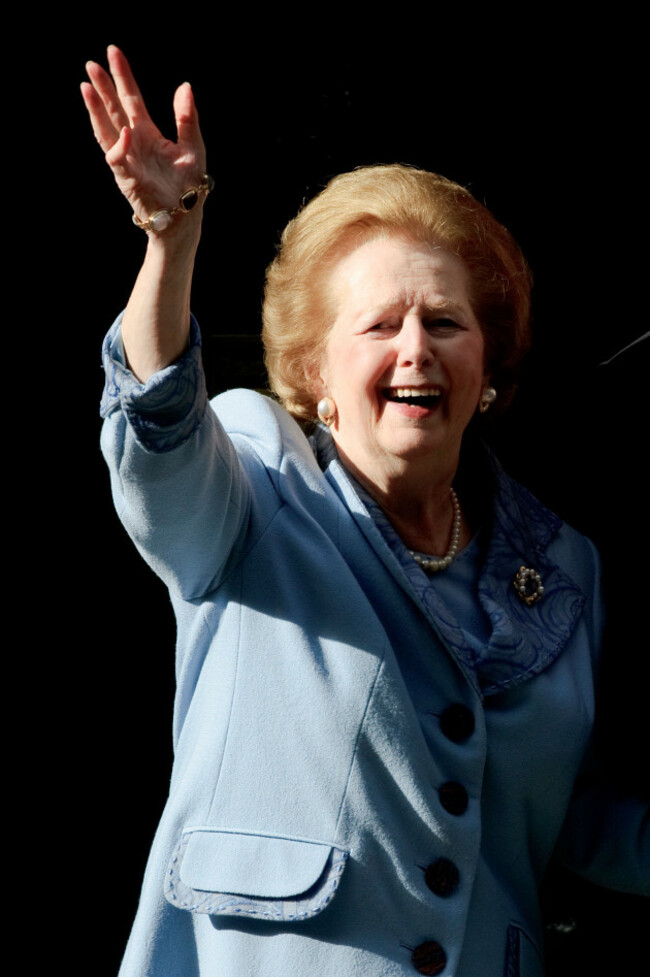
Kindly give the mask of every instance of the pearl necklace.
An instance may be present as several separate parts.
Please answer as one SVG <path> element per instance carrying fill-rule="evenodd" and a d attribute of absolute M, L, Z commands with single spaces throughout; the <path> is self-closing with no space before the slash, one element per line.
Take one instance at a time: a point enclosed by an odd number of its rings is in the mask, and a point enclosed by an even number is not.
<path fill-rule="evenodd" d="M 425 572 L 433 573 L 447 568 L 457 555 L 459 544 L 461 528 L 461 507 L 457 496 L 453 488 L 450 488 L 450 498 L 453 509 L 453 517 L 449 549 L 444 557 L 425 556 L 410 550 L 415 561 Z"/>

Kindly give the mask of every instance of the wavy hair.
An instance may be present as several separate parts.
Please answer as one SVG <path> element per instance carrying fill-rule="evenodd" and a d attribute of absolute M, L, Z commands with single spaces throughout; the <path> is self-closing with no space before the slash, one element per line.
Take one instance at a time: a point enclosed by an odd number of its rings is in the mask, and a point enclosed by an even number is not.
<path fill-rule="evenodd" d="M 520 364 L 530 344 L 530 306 L 531 276 L 524 257 L 509 231 L 465 188 L 437 174 L 398 164 L 365 167 L 337 176 L 292 219 L 283 232 L 278 253 L 267 269 L 263 310 L 263 340 L 270 387 L 291 414 L 302 420 L 316 418 L 316 398 L 309 376 L 321 360 L 335 315 L 327 285 L 334 265 L 345 254 L 373 237 L 397 234 L 440 247 L 460 257 L 467 271 L 470 284 L 469 299 L 484 336 L 486 370 L 499 394 L 497 404 L 501 410 L 511 401 Z"/>

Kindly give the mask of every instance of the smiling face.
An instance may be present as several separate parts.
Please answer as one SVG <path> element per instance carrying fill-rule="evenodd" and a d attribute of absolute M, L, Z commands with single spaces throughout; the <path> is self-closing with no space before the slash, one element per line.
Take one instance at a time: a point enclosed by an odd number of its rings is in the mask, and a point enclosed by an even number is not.
<path fill-rule="evenodd" d="M 455 255 L 403 237 L 373 238 L 341 258 L 335 265 L 329 279 L 330 302 L 337 311 L 318 372 L 317 392 L 334 400 L 337 412 L 331 431 L 341 455 L 372 484 L 385 485 L 393 478 L 403 476 L 411 466 L 434 469 L 443 477 L 454 477 L 463 433 L 476 409 L 484 382 L 484 343 L 481 328 L 473 313 L 468 296 L 469 285 L 464 265 Z"/>

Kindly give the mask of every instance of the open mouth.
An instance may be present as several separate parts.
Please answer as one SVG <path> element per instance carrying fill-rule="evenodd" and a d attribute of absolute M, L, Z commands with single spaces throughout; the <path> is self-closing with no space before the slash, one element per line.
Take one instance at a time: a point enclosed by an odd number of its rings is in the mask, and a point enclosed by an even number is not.
<path fill-rule="evenodd" d="M 425 408 L 433 408 L 437 406 L 441 400 L 442 394 L 440 388 L 433 386 L 427 387 L 395 387 L 385 388 L 383 392 L 387 400 L 396 403 Z"/>

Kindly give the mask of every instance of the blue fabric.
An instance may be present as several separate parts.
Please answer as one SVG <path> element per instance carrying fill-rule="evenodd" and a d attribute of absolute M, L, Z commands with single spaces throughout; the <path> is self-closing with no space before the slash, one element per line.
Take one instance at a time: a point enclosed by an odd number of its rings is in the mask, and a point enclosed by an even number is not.
<path fill-rule="evenodd" d="M 106 335 L 102 350 L 102 359 L 106 380 L 100 408 L 100 416 L 106 417 L 119 405 L 138 435 L 141 444 L 151 451 L 166 452 L 180 445 L 192 435 L 200 423 L 207 404 L 207 394 L 201 360 L 201 337 L 196 321 L 192 316 L 188 350 L 182 359 L 182 367 L 173 367 L 157 372 L 144 387 L 126 366 L 119 329 Z"/>
<path fill-rule="evenodd" d="M 141 387 L 115 357 L 109 360 L 110 405 L 102 433 L 117 511 L 140 551 L 169 588 L 178 623 L 173 775 L 167 804 L 150 855 L 139 909 L 121 971 L 122 977 L 303 977 L 318 973 L 404 977 L 413 973 L 411 950 L 426 940 L 438 941 L 446 954 L 445 975 L 504 974 L 517 954 L 520 977 L 539 977 L 541 934 L 537 887 L 565 822 L 563 856 L 602 881 L 641 891 L 648 887 L 648 834 L 639 808 L 616 804 L 617 822 L 570 800 L 593 722 L 595 663 L 601 628 L 597 556 L 591 546 L 491 463 L 495 495 L 477 595 L 491 631 L 483 660 L 478 661 L 447 598 L 424 592 L 420 572 L 394 552 L 320 428 L 309 443 L 295 422 L 274 402 L 249 391 L 232 391 L 207 404 L 194 347 L 176 364 Z M 514 593 L 512 578 L 522 564 L 540 571 L 546 590 L 541 602 L 528 608 Z M 458 887 L 446 896 L 427 888 L 425 868 L 442 858 L 458 868 Z M 443 720 L 450 705 L 469 709 L 476 727 L 462 743 L 448 738 Z M 169 424 L 169 402 L 180 403 L 177 425 Z M 156 432 L 156 404 L 163 404 L 162 434 Z M 596 810 L 609 809 L 610 798 L 600 794 Z"/>
<path fill-rule="evenodd" d="M 478 584 L 481 566 L 481 555 L 479 541 L 477 536 L 460 552 L 452 563 L 442 572 L 427 574 L 418 565 L 379 505 L 359 483 L 355 481 L 357 490 L 369 513 L 402 567 L 419 598 L 437 620 L 445 632 L 445 639 L 456 648 L 456 654 L 465 660 L 467 667 L 477 669 L 483 663 L 480 673 L 484 678 L 487 673 L 488 647 L 491 630 L 488 618 L 483 612 L 478 599 Z"/>
<path fill-rule="evenodd" d="M 545 548 L 563 524 L 523 488 L 506 477 L 495 458 L 489 459 L 493 475 L 500 488 L 495 500 L 495 514 L 490 543 L 478 589 L 478 600 L 491 625 L 491 635 L 477 671 L 475 652 L 454 615 L 451 606 L 443 600 L 435 587 L 426 585 L 423 574 L 376 503 L 344 470 L 327 429 L 321 428 L 311 439 L 319 461 L 326 471 L 331 468 L 337 479 L 348 482 L 386 540 L 413 592 L 417 594 L 430 621 L 443 631 L 446 643 L 469 675 L 479 672 L 484 694 L 490 694 L 529 678 L 546 668 L 563 647 L 584 604 L 584 596 L 559 567 L 549 564 L 544 555 Z M 518 566 L 512 566 L 513 549 L 521 555 L 520 563 L 540 571 L 545 589 L 545 599 L 529 608 L 519 599 L 512 584 Z M 491 595 L 495 592 L 499 594 L 498 602 Z"/>
<path fill-rule="evenodd" d="M 228 832 L 192 831 L 183 835 L 170 863 L 170 871 L 165 886 L 165 897 L 180 909 L 210 914 L 247 916 L 260 919 L 279 921 L 295 921 L 307 919 L 322 911 L 329 903 L 337 888 L 349 854 L 329 845 L 316 844 L 300 840 L 265 837 Z"/>

